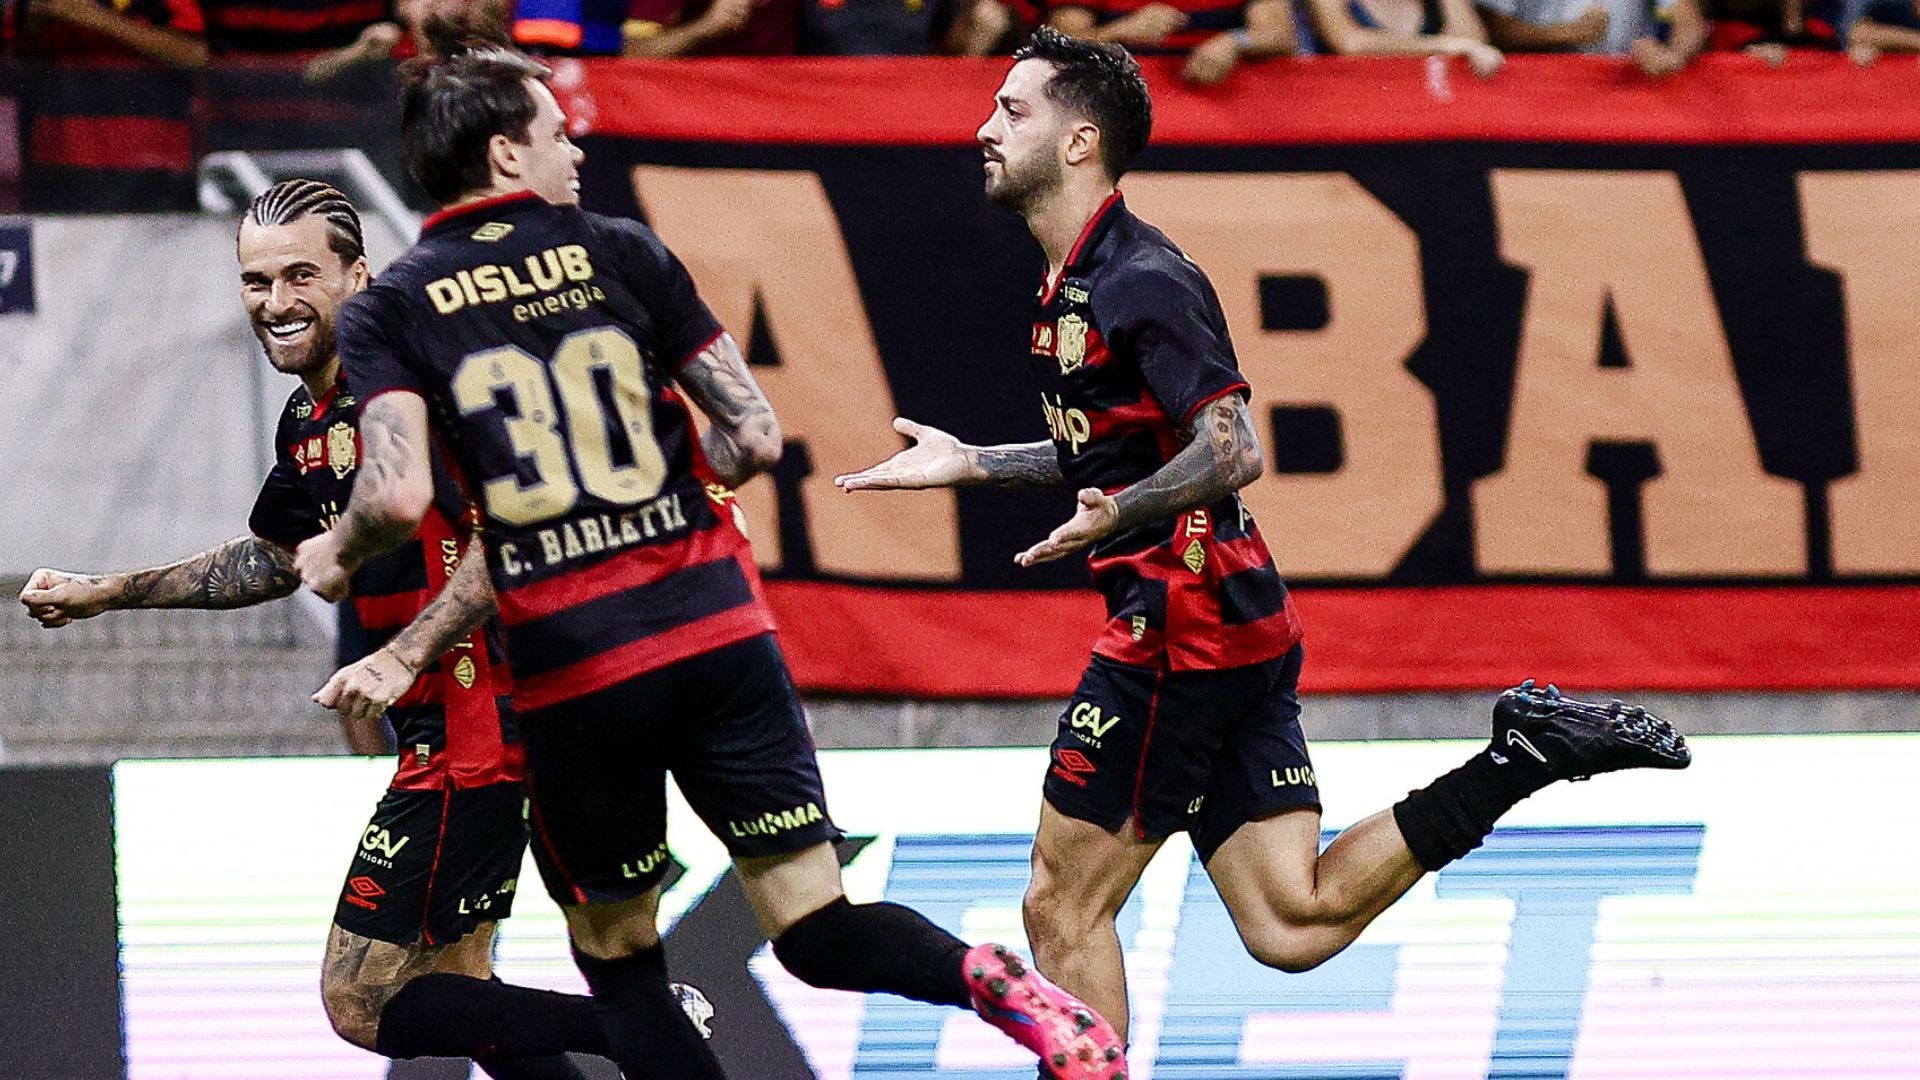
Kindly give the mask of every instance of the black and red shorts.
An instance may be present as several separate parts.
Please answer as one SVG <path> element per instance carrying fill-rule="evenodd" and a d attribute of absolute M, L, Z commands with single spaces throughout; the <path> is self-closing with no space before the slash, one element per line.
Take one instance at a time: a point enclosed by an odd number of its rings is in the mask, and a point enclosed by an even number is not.
<path fill-rule="evenodd" d="M 687 802 L 737 859 L 794 853 L 842 837 L 828 816 L 815 748 L 782 654 L 772 635 L 763 633 L 544 709 L 518 713 L 532 817 L 534 855 L 550 894 L 562 906 L 632 899 L 654 888 L 668 872 L 666 776 L 670 771 Z"/>
<path fill-rule="evenodd" d="M 527 842 L 525 789 L 516 781 L 475 787 L 419 790 L 388 789 L 359 839 L 336 912 L 335 924 L 352 934 L 401 945 L 444 945 L 459 940 L 482 923 L 509 916 Z"/>
<path fill-rule="evenodd" d="M 1160 839 L 1185 830 L 1204 863 L 1243 824 L 1293 809 L 1321 805 L 1301 725 L 1297 686 L 1304 652 L 1297 644 L 1289 653 L 1259 664 L 1218 670 L 1174 671 L 1121 664 L 1096 654 L 1061 717 L 1043 790 L 1049 804 L 1064 814 L 1114 831 L 1128 824 L 1141 839 Z"/>

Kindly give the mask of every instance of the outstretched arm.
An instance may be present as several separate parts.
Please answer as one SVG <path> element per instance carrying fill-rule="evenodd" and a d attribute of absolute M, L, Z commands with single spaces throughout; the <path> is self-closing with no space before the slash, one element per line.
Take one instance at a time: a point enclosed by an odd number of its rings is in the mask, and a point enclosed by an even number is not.
<path fill-rule="evenodd" d="M 422 670 L 477 630 L 496 611 L 496 599 L 483 554 L 475 541 L 469 544 L 453 575 L 422 611 L 388 643 L 356 663 L 341 668 L 312 698 L 317 704 L 340 712 L 344 721 L 375 721 L 410 688 Z"/>
<path fill-rule="evenodd" d="M 784 443 L 777 417 L 751 373 L 744 356 L 731 335 L 722 333 L 707 347 L 683 364 L 675 378 L 711 422 L 702 439 L 702 448 L 711 467 L 723 482 L 733 488 L 776 465 L 784 452 Z"/>
<path fill-rule="evenodd" d="M 165 566 L 114 574 L 86 575 L 45 568 L 34 570 L 18 599 L 44 627 L 55 628 L 114 609 L 147 608 L 228 609 L 252 605 L 290 595 L 299 586 L 291 552 L 266 540 L 250 535 L 237 537 L 211 549 Z"/>
<path fill-rule="evenodd" d="M 848 492 L 864 490 L 905 490 L 986 484 L 1015 487 L 1058 487 L 1063 481 L 1056 450 L 1051 442 L 972 446 L 939 429 L 899 417 L 892 422 L 896 433 L 914 440 L 914 444 L 868 469 L 835 477 L 834 484 Z"/>
<path fill-rule="evenodd" d="M 1187 428 L 1188 445 L 1152 475 L 1110 496 L 1093 487 L 1079 491 L 1077 513 L 1047 538 L 1015 557 L 1023 568 L 1063 557 L 1086 547 L 1111 534 L 1172 517 L 1187 510 L 1209 504 L 1249 484 L 1263 473 L 1264 462 L 1246 402 L 1237 392 L 1211 402 L 1197 414 Z"/>
<path fill-rule="evenodd" d="M 415 393 L 383 393 L 364 406 L 359 423 L 361 447 L 360 469 L 348 507 L 334 528 L 301 544 L 294 561 L 302 580 L 324 598 L 334 602 L 345 596 L 351 575 L 370 558 L 399 546 L 415 533 L 433 497 L 433 482 L 428 451 L 428 423 L 425 401 Z"/>

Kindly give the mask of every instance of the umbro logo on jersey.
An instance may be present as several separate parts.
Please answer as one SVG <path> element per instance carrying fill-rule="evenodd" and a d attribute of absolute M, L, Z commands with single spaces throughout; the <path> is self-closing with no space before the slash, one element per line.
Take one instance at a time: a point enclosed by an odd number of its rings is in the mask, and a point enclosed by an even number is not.
<path fill-rule="evenodd" d="M 1547 758 L 1539 751 L 1518 731 L 1514 729 L 1509 729 L 1506 738 L 1506 745 L 1519 747 L 1543 764 L 1547 764 Z"/>
<path fill-rule="evenodd" d="M 471 239 L 485 243 L 492 243 L 500 241 L 510 234 L 515 229 L 512 224 L 497 221 L 485 223 L 471 234 Z"/>

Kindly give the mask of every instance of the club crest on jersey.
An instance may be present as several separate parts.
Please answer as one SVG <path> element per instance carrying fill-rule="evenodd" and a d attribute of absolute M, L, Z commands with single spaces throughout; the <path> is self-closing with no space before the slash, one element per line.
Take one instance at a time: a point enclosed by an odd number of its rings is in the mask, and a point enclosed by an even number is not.
<path fill-rule="evenodd" d="M 357 449 L 355 432 L 351 425 L 343 421 L 330 427 L 326 434 L 326 445 L 327 463 L 339 480 L 357 465 Z"/>
<path fill-rule="evenodd" d="M 1083 364 L 1086 351 L 1088 328 L 1087 322 L 1076 314 L 1067 314 L 1058 320 L 1056 326 L 1056 353 L 1061 373 L 1065 375 Z"/>
<path fill-rule="evenodd" d="M 1189 570 L 1196 574 L 1201 573 L 1205 568 L 1207 556 L 1206 550 L 1199 539 L 1193 539 L 1182 554 L 1181 560 Z"/>

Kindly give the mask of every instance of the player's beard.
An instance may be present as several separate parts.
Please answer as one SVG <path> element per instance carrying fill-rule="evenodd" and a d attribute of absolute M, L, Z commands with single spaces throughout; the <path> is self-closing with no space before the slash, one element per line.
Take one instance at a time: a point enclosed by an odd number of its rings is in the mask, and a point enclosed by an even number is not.
<path fill-rule="evenodd" d="M 1023 215 L 1059 187 L 1062 177 L 1062 168 L 1058 160 L 1051 155 L 1039 155 L 1017 167 L 1009 160 L 1004 158 L 998 159 L 1002 167 L 998 181 L 988 180 L 985 193 L 996 204 Z"/>
<path fill-rule="evenodd" d="M 312 316 L 314 324 L 309 332 L 305 343 L 297 346 L 285 346 L 273 340 L 265 325 L 258 321 L 253 322 L 253 329 L 271 366 L 283 374 L 302 376 L 318 370 L 333 358 L 337 347 L 331 320 L 314 311 Z"/>

